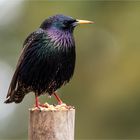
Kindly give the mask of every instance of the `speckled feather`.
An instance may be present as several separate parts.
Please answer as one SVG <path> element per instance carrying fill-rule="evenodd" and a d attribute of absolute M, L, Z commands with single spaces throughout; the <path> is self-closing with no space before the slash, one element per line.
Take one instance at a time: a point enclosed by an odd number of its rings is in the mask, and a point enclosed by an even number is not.
<path fill-rule="evenodd" d="M 16 70 L 13 77 L 8 91 L 7 97 L 8 99 L 4 102 L 7 103 L 12 103 L 10 102 L 20 103 L 23 99 L 26 94 L 32 91 L 36 93 L 38 96 L 45 93 L 49 93 L 50 95 L 60 87 L 68 82 L 72 76 L 74 72 L 75 62 L 75 45 L 73 36 L 71 31 L 67 30 L 65 30 L 65 31 L 52 29 L 46 30 L 42 28 L 39 28 L 39 29 L 29 35 L 25 41 L 23 46 L 24 46 L 20 57 L 17 66 Z"/>

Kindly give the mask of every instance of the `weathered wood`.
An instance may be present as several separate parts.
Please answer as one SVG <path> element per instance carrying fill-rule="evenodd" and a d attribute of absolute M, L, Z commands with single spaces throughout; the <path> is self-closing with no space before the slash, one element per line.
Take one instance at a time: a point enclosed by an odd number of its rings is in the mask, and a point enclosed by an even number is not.
<path fill-rule="evenodd" d="M 70 108 L 66 108 L 60 109 L 60 108 L 56 106 L 55 109 L 44 109 L 40 111 L 41 110 L 35 109 L 30 109 L 29 129 L 29 140 L 74 140 L 74 131 L 75 113 L 75 109 L 71 107 Z"/>

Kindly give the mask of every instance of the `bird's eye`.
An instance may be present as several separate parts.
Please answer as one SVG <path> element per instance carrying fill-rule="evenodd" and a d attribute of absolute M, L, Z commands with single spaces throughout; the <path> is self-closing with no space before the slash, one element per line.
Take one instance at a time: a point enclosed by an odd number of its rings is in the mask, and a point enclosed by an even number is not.
<path fill-rule="evenodd" d="M 72 25 L 76 20 L 70 20 L 68 21 L 64 21 L 64 23 L 63 24 L 67 27 Z"/>
<path fill-rule="evenodd" d="M 63 23 L 65 26 L 69 26 L 69 22 L 68 21 L 64 21 Z"/>

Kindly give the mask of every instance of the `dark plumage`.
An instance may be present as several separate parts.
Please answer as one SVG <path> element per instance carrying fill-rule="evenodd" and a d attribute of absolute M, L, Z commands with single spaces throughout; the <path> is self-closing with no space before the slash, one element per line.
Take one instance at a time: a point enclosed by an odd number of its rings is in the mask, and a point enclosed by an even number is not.
<path fill-rule="evenodd" d="M 23 99 L 26 94 L 32 91 L 35 93 L 36 97 L 40 95 L 45 93 L 49 93 L 49 95 L 51 95 L 64 84 L 68 83 L 74 72 L 76 54 L 75 56 L 75 44 L 73 34 L 74 27 L 79 23 L 81 23 L 77 20 L 73 19 L 73 18 L 62 15 L 56 15 L 47 19 L 41 24 L 40 28 L 35 31 L 28 36 L 23 45 L 23 49 L 20 57 L 14 74 L 8 91 L 6 103 L 12 103 L 10 102 L 20 103 Z"/>

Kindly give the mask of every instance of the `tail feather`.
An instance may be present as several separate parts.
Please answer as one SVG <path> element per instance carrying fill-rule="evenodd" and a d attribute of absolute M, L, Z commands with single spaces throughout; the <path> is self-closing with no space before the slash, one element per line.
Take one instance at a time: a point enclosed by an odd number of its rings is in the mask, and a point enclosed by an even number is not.
<path fill-rule="evenodd" d="M 14 74 L 8 90 L 8 93 L 6 97 L 7 98 L 5 102 L 3 103 L 13 103 L 11 102 L 20 103 L 22 101 L 25 95 L 24 90 L 22 90 L 22 86 L 21 86 L 19 81 L 18 80 L 18 72 L 19 68 L 18 66 Z"/>
<path fill-rule="evenodd" d="M 12 103 L 14 101 L 9 98 L 3 103 L 9 104 L 7 103 Z"/>
<path fill-rule="evenodd" d="M 22 101 L 25 95 L 26 90 L 22 87 L 24 86 L 20 86 L 23 85 L 19 83 L 21 82 L 17 79 L 20 79 L 18 78 L 20 74 L 19 75 L 20 71 L 21 67 L 20 67 L 22 63 L 22 61 L 24 58 L 25 51 L 26 51 L 31 42 L 29 43 L 25 42 L 24 46 L 25 46 L 22 50 L 20 57 L 18 61 L 16 69 L 11 82 L 10 84 L 6 98 L 7 98 L 5 102 L 3 103 L 13 103 L 11 102 L 20 103 Z M 33 35 L 35 34 L 31 34 L 31 38 L 32 36 Z"/>
<path fill-rule="evenodd" d="M 9 96 L 8 99 L 3 103 L 13 103 L 11 102 L 20 103 L 22 101 L 25 95 L 25 93 L 21 91 L 15 91 L 12 95 L 14 96 Z"/>

